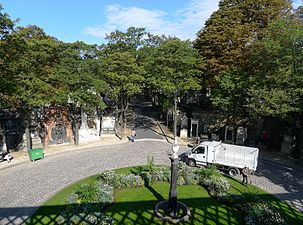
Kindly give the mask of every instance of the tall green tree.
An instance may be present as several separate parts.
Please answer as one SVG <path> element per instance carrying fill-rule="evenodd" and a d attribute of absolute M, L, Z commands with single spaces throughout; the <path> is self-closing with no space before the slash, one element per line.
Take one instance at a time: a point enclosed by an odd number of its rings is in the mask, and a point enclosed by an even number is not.
<path fill-rule="evenodd" d="M 47 35 L 45 33 L 42 29 L 36 26 L 29 26 L 27 27 L 21 27 L 10 33 L 6 38 L 2 45 L 3 62 L 0 67 L 1 72 L 0 81 L 1 85 L 0 86 L 1 100 L 7 107 L 19 109 L 25 117 L 27 128 L 28 148 L 31 148 L 31 144 L 29 132 L 29 128 L 31 124 L 31 110 L 35 107 L 40 107 L 50 103 L 53 97 L 53 88 L 50 84 L 49 80 L 53 72 L 53 67 L 58 61 L 58 41 L 54 38 Z"/>
<path fill-rule="evenodd" d="M 98 52 L 98 47 L 95 45 L 89 45 L 82 42 L 76 42 L 74 43 L 60 43 L 59 63 L 55 66 L 55 71 L 52 77 L 51 84 L 56 88 L 55 92 L 57 97 L 54 103 L 61 105 L 74 104 L 87 111 L 96 110 L 97 107 L 104 108 L 104 103 L 100 95 L 106 90 L 106 83 L 99 77 Z"/>
<path fill-rule="evenodd" d="M 248 61 L 247 56 L 247 51 L 256 39 L 258 33 L 263 29 L 267 27 L 270 22 L 279 18 L 283 17 L 289 13 L 291 9 L 291 2 L 287 0 L 221 0 L 219 3 L 219 9 L 211 15 L 211 17 L 206 21 L 205 26 L 198 32 L 195 46 L 206 61 L 206 66 L 204 72 L 208 77 L 208 80 L 211 86 L 215 86 L 220 81 L 214 79 L 221 71 L 225 71 L 231 66 L 245 68 Z"/>
<path fill-rule="evenodd" d="M 144 78 L 144 67 L 140 63 L 139 49 L 143 46 L 143 38 L 146 33 L 143 28 L 136 28 L 130 27 L 127 32 L 115 31 L 106 37 L 108 43 L 103 50 L 103 55 L 100 59 L 103 77 L 109 86 L 109 91 L 110 97 L 116 101 L 117 105 L 119 120 L 122 128 L 125 128 L 127 124 L 127 118 L 126 114 L 128 109 L 129 101 L 130 97 L 142 91 Z M 124 136 L 123 129 L 122 130 L 122 136 Z"/>
<path fill-rule="evenodd" d="M 6 67 L 5 65 L 8 52 L 6 49 L 7 49 L 7 36 L 13 31 L 15 24 L 15 22 L 11 20 L 9 15 L 2 10 L 4 10 L 0 4 L 0 83 L 1 87 L 5 87 L 4 79 L 5 81 L 4 75 Z M 6 102 L 8 101 L 10 97 L 3 92 L 0 92 L 0 106 L 4 108 Z"/>
<path fill-rule="evenodd" d="M 254 76 L 251 77 L 253 85 L 249 89 L 250 98 L 249 99 L 249 106 L 252 111 L 258 115 L 269 116 L 273 116 L 283 118 L 290 116 L 295 113 L 302 113 L 303 87 L 303 82 L 302 78 L 303 70 L 303 22 L 299 20 L 289 18 L 278 21 L 274 23 L 265 31 L 260 35 L 260 39 L 255 44 L 250 57 L 252 65 L 254 68 Z"/>
<path fill-rule="evenodd" d="M 50 83 L 54 89 L 54 96 L 52 104 L 57 106 L 59 105 L 64 106 L 69 108 L 69 114 L 71 117 L 75 131 L 75 144 L 79 144 L 78 133 L 80 122 L 80 117 L 81 112 L 94 112 L 99 109 L 100 110 L 104 109 L 105 107 L 102 96 L 105 92 L 107 85 L 105 81 L 100 78 L 100 70 L 98 60 L 99 50 L 96 45 L 89 45 L 82 42 L 76 42 L 74 43 L 60 43 L 59 63 L 55 66 L 53 75 L 51 78 Z"/>
<path fill-rule="evenodd" d="M 197 51 L 193 47 L 191 41 L 182 41 L 177 38 L 168 38 L 158 45 L 151 50 L 149 55 L 146 59 L 146 82 L 151 88 L 159 91 L 168 96 L 172 95 L 176 92 L 185 92 L 191 90 L 196 90 L 200 89 L 199 71 L 198 69 L 202 61 Z"/>
<path fill-rule="evenodd" d="M 294 16 L 290 18 L 281 20 L 274 23 L 261 35 L 259 40 L 255 44 L 251 57 L 252 67 L 256 68 L 251 79 L 253 84 L 249 90 L 248 106 L 252 112 L 259 116 L 269 116 L 281 118 L 287 118 L 293 121 L 293 126 L 296 137 L 296 145 L 292 153 L 294 157 L 300 157 L 300 152 L 302 147 L 301 140 L 303 130 L 302 126 L 303 120 L 303 82 L 302 78 L 303 70 L 303 21 Z"/>

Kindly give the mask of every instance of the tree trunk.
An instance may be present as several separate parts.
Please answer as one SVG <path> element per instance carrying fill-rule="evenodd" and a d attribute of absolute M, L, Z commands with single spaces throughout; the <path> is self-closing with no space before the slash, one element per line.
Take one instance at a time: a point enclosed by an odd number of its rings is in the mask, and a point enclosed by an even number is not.
<path fill-rule="evenodd" d="M 301 137 L 302 123 L 302 119 L 303 118 L 299 117 L 296 122 L 295 133 L 295 142 L 296 140 L 295 144 L 292 154 L 293 157 L 299 159 L 301 154 Z"/>
<path fill-rule="evenodd" d="M 75 145 L 79 145 L 79 125 L 80 127 L 79 121 L 76 121 L 75 126 L 75 135 L 74 133 L 75 137 L 74 136 L 75 139 Z"/>
<path fill-rule="evenodd" d="M 27 110 L 25 111 L 26 119 L 26 127 L 25 131 L 26 135 L 27 149 L 28 150 L 32 149 L 33 145 L 32 147 L 31 129 L 31 110 Z"/>

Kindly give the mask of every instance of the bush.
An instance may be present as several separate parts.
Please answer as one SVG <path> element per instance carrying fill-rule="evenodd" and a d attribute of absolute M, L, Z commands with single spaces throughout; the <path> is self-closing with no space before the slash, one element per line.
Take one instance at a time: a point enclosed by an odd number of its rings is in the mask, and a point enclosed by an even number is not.
<path fill-rule="evenodd" d="M 106 171 L 104 172 L 103 172 L 99 175 L 98 180 L 114 188 L 120 189 L 125 188 L 140 187 L 144 185 L 144 180 L 140 177 L 142 176 L 131 174 L 127 175 L 121 174 L 117 174 L 113 171 Z"/>
<path fill-rule="evenodd" d="M 103 215 L 101 212 L 108 204 L 112 203 L 114 198 L 113 193 L 113 188 L 107 184 L 103 183 L 104 182 L 100 180 L 98 184 L 88 184 L 82 185 L 73 193 L 67 197 L 68 206 L 61 214 L 58 221 L 59 224 L 81 224 L 85 225 L 92 224 L 96 224 L 109 225 L 113 224 L 112 218 Z"/>
<path fill-rule="evenodd" d="M 170 173 L 170 169 L 167 167 L 155 167 L 151 170 L 154 172 L 150 172 L 150 170 L 146 171 L 144 171 L 139 174 L 144 181 L 144 185 L 147 186 L 148 186 L 154 183 L 155 182 L 168 182 L 170 179 L 171 174 Z"/>
<path fill-rule="evenodd" d="M 204 179 L 207 179 L 213 177 L 220 177 L 222 176 L 215 166 L 210 166 L 206 168 L 201 168 L 201 169 L 197 171 L 197 174 L 199 183 L 203 185 Z"/>
<path fill-rule="evenodd" d="M 87 214 L 81 213 L 77 215 L 72 215 L 64 214 L 60 216 L 58 220 L 58 224 L 67 225 L 73 224 L 90 225 L 113 225 L 114 223 L 113 219 L 112 218 L 101 213 Z"/>
<path fill-rule="evenodd" d="M 81 185 L 78 190 L 77 189 L 75 193 L 77 197 L 77 203 L 80 204 L 94 203 L 98 202 L 98 199 L 99 195 L 97 186 L 94 184 L 88 185 L 90 184 L 83 184 L 85 185 Z"/>
<path fill-rule="evenodd" d="M 215 197 L 219 197 L 219 198 L 227 194 L 228 191 L 230 187 L 230 185 L 227 179 L 222 176 L 221 177 L 217 176 L 210 176 L 212 177 L 205 178 L 203 182 L 203 186 L 207 189 L 210 195 Z"/>
<path fill-rule="evenodd" d="M 284 219 L 276 209 L 270 205 L 266 203 L 259 203 L 251 206 L 252 207 L 247 208 L 247 214 L 245 217 L 245 223 L 248 225 L 286 225 L 286 223 Z"/>
<path fill-rule="evenodd" d="M 137 175 L 131 174 L 127 175 L 118 175 L 119 185 L 118 185 L 115 187 L 119 189 L 126 188 L 140 187 L 144 185 L 144 180 L 141 178 L 142 177 Z"/>
<path fill-rule="evenodd" d="M 211 196 L 213 196 L 217 198 L 221 198 L 226 195 L 227 195 L 228 190 L 230 189 L 230 185 L 227 179 L 221 175 L 221 174 L 217 169 L 215 166 L 208 166 L 210 167 L 200 169 L 196 172 L 197 176 L 198 183 L 206 188 Z"/>
<path fill-rule="evenodd" d="M 116 176 L 115 171 L 111 170 L 109 171 L 105 171 L 100 174 L 97 179 L 99 180 L 103 180 L 101 181 L 106 184 L 114 187 L 116 185 L 114 185 L 116 182 Z"/>
<path fill-rule="evenodd" d="M 187 166 L 184 162 L 180 162 L 178 165 L 178 184 L 181 185 L 188 185 L 197 184 L 198 182 L 197 170 L 198 169 Z"/>
<path fill-rule="evenodd" d="M 98 201 L 101 205 L 101 209 L 105 208 L 106 206 L 107 205 L 113 202 L 114 198 L 113 189 L 113 187 L 112 187 L 107 184 L 105 184 L 101 182 L 99 182 L 99 187 Z"/>
<path fill-rule="evenodd" d="M 219 199 L 221 201 L 227 205 L 237 208 L 238 210 L 243 212 L 245 214 L 243 211 L 245 208 L 250 206 L 250 205 L 258 203 L 260 200 L 256 194 L 255 191 L 251 191 L 249 188 L 248 190 L 240 195 L 232 195 L 228 194 Z"/>

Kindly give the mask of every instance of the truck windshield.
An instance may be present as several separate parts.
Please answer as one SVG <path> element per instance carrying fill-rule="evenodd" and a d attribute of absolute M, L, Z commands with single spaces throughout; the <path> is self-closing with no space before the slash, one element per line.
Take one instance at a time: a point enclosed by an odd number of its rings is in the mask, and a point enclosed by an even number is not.
<path fill-rule="evenodd" d="M 194 150 L 194 153 L 199 154 L 204 154 L 205 152 L 205 147 L 200 146 L 198 147 Z"/>

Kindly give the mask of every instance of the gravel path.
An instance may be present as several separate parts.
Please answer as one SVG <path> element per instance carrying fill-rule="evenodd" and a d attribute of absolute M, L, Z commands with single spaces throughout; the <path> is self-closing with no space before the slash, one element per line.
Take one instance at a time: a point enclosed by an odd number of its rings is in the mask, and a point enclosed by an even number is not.
<path fill-rule="evenodd" d="M 54 194 L 69 185 L 79 180 L 106 170 L 129 166 L 144 165 L 146 164 L 148 156 L 154 156 L 155 164 L 169 164 L 169 160 L 167 154 L 172 145 L 162 141 L 141 141 L 117 145 L 97 147 L 86 149 L 56 154 L 34 162 L 27 162 L 13 167 L 9 167 L 1 171 L 0 176 L 2 183 L 0 186 L 0 224 L 21 224 L 29 216 L 46 200 Z M 253 179 L 254 184 L 277 196 L 282 199 L 286 199 L 297 204 L 302 211 L 303 196 L 302 192 L 303 188 L 303 174 L 290 168 L 264 161 L 260 161 L 259 167 L 259 171 Z M 181 146 L 180 153 L 184 152 L 187 148 Z"/>

